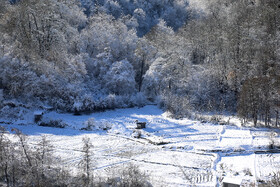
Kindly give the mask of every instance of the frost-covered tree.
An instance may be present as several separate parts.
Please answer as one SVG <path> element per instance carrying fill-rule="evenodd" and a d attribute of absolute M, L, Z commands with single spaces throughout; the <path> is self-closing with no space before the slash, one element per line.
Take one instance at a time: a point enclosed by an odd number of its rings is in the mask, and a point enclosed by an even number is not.
<path fill-rule="evenodd" d="M 116 20 L 111 16 L 104 14 L 97 14 L 90 18 L 89 24 L 82 32 L 81 41 L 82 39 L 81 48 L 83 53 L 88 53 L 90 57 L 95 58 L 98 54 L 103 53 L 105 49 L 110 50 L 111 56 L 112 54 L 114 60 L 121 60 L 126 58 L 132 62 L 134 58 L 134 52 L 136 48 L 136 45 L 138 38 L 134 30 L 128 30 L 125 24 L 123 24 L 120 20 Z"/>
<path fill-rule="evenodd" d="M 136 29 L 138 36 L 142 37 L 144 35 L 154 26 L 158 23 L 159 19 L 163 19 L 167 22 L 169 26 L 176 30 L 182 26 L 188 19 L 189 15 L 189 4 L 187 0 L 159 0 L 149 1 L 137 0 L 133 1 L 127 0 L 81 0 L 86 10 L 87 15 L 92 15 L 98 12 L 104 12 L 117 18 L 124 16 L 132 17 L 137 20 L 138 24 L 134 24 L 134 29 Z M 127 21 L 127 27 L 132 25 Z"/>
<path fill-rule="evenodd" d="M 135 77 L 133 67 L 127 60 L 121 60 L 123 61 L 118 61 L 113 63 L 109 70 L 104 77 L 103 81 L 106 87 L 109 91 L 111 93 L 118 95 L 132 94 L 136 92 L 135 88 L 136 84 L 135 81 Z"/>
<path fill-rule="evenodd" d="M 3 13 L 3 17 L 1 17 L 1 38 L 0 45 L 2 45 L 1 54 L 1 75 L 0 82 L 5 94 L 11 97 L 26 98 L 31 100 L 35 97 L 39 100 L 58 105 L 59 102 L 53 101 L 56 99 L 64 100 L 64 103 L 70 103 L 69 99 L 77 94 L 77 86 L 83 82 L 86 76 L 86 71 L 83 59 L 80 53 L 77 41 L 79 41 L 79 29 L 85 25 L 86 18 L 79 6 L 78 1 L 52 1 L 54 0 L 40 1 L 27 0 L 25 1 L 20 1 L 8 6 Z"/>
<path fill-rule="evenodd" d="M 88 186 L 92 186 L 91 181 L 92 181 L 91 170 L 91 169 L 93 165 L 91 149 L 93 148 L 92 142 L 91 144 L 90 139 L 91 138 L 85 137 L 83 139 L 83 157 L 80 163 L 83 174 L 81 178 L 82 178 L 82 180 L 83 186 L 87 187 Z"/>
<path fill-rule="evenodd" d="M 138 92 L 141 92 L 142 90 L 143 83 L 145 74 L 151 64 L 154 60 L 156 53 L 156 48 L 149 44 L 147 40 L 144 38 L 140 38 L 142 39 L 138 40 L 137 47 L 135 51 L 136 56 L 135 56 L 137 59 L 136 63 L 133 64 L 134 66 L 136 76 L 135 79 L 137 84 L 138 90 Z"/>

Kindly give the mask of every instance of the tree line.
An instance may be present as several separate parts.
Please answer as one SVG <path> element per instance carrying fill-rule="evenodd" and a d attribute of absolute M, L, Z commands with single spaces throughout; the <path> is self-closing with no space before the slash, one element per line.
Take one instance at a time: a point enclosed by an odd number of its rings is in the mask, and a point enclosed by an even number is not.
<path fill-rule="evenodd" d="M 0 6 L 0 87 L 3 91 L 3 98 L 0 107 L 5 107 L 3 100 L 17 99 L 24 103 L 32 103 L 32 106 L 47 104 L 65 111 L 92 111 L 124 107 L 141 106 L 154 101 L 177 116 L 189 116 L 193 112 L 231 112 L 240 116 L 244 123 L 251 119 L 255 125 L 261 120 L 266 126 L 279 124 L 280 67 L 279 56 L 279 2 L 275 0 L 245 0 L 239 1 L 225 0 L 205 1 L 206 8 L 202 10 L 190 7 L 188 1 L 133 1 L 120 0 L 116 1 L 106 0 L 61 1 L 55 0 L 22 0 L 18 1 L 3 1 Z"/>
<path fill-rule="evenodd" d="M 237 113 L 243 120 L 244 124 L 249 120 L 253 121 L 256 127 L 258 120 L 264 122 L 265 126 L 278 126 L 279 124 L 280 77 L 279 44 L 280 29 L 279 18 L 279 1 L 274 0 L 244 1 L 220 1 L 218 0 L 209 2 L 206 11 L 197 18 L 191 20 L 175 33 L 170 30 L 164 30 L 158 25 L 150 34 L 146 35 L 152 43 L 163 55 L 156 59 L 151 66 L 146 76 L 149 76 L 150 88 L 148 94 L 162 93 L 164 104 L 168 109 L 179 115 L 184 115 L 191 111 L 203 111 L 230 112 Z M 152 79 L 156 80 L 152 84 Z M 161 81 L 159 85 L 156 81 Z"/>

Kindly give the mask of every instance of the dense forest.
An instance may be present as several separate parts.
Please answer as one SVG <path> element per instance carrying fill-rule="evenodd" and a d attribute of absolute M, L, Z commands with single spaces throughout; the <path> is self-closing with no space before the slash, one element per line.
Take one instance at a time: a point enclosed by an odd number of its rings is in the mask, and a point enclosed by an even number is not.
<path fill-rule="evenodd" d="M 12 1 L 1 0 L 0 12 L 0 99 L 1 115 L 7 115 L 7 111 L 12 110 L 14 115 L 17 106 L 27 108 L 47 106 L 67 112 L 78 112 L 140 106 L 150 103 L 157 103 L 161 107 L 173 113 L 175 117 L 189 116 L 194 112 L 229 112 L 237 115 L 246 121 L 251 119 L 256 126 L 258 121 L 262 121 L 266 125 L 279 126 L 280 96 L 280 0 L 216 0 L 202 1 L 203 6 L 193 6 L 193 0 L 155 0 L 151 1 L 135 0 L 21 0 Z"/>

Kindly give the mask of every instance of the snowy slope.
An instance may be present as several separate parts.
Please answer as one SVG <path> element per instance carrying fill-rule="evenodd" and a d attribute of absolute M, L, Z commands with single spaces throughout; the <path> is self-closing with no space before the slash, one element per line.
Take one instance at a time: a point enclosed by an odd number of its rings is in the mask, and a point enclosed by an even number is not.
<path fill-rule="evenodd" d="M 16 127 L 29 136 L 30 144 L 35 144 L 40 140 L 40 136 L 44 134 L 50 139 L 55 148 L 55 155 L 62 158 L 63 164 L 74 172 L 78 172 L 71 166 L 77 166 L 82 156 L 82 138 L 86 136 L 90 138 L 94 146 L 92 159 L 95 160 L 95 166 L 91 169 L 97 174 L 106 176 L 109 170 L 132 162 L 138 165 L 151 176 L 151 181 L 154 186 L 183 186 L 195 184 L 199 186 L 215 186 L 222 177 L 227 176 L 235 176 L 247 179 L 251 181 L 258 179 L 265 179 L 280 166 L 280 155 L 276 153 L 265 153 L 273 138 L 275 144 L 279 144 L 279 131 L 272 132 L 268 129 L 257 129 L 243 128 L 232 126 L 224 126 L 184 119 L 177 120 L 169 118 L 168 114 L 159 109 L 155 106 L 146 106 L 142 108 L 121 109 L 78 116 L 53 112 L 44 114 L 44 119 L 60 119 L 68 125 L 65 129 L 42 127 L 35 125 L 16 125 L 16 123 L 4 125 L 8 128 Z M 113 127 L 107 131 L 100 130 L 88 131 L 80 130 L 89 118 L 93 118 L 96 126 L 106 123 Z M 147 122 L 147 128 L 142 130 L 136 130 L 135 120 Z M 28 114 L 28 118 L 25 122 L 31 124 L 32 120 Z M 21 119 L 21 124 L 25 121 Z M 140 134 L 140 138 L 136 137 Z"/>

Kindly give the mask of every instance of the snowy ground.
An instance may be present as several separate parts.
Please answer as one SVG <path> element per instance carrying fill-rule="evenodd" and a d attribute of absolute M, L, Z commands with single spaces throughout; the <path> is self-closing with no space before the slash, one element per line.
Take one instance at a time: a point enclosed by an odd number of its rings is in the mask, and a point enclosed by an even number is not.
<path fill-rule="evenodd" d="M 151 183 L 155 186 L 183 186 L 195 184 L 198 186 L 215 186 L 223 176 L 234 178 L 242 178 L 247 179 L 253 182 L 257 179 L 266 179 L 280 167 L 280 154 L 266 152 L 270 143 L 274 141 L 276 145 L 280 145 L 280 132 L 272 129 L 259 129 L 217 125 L 185 119 L 177 120 L 169 118 L 167 113 L 165 113 L 155 106 L 148 106 L 141 108 L 121 109 L 87 115 L 75 116 L 71 114 L 61 114 L 54 112 L 49 112 L 44 115 L 44 119 L 62 119 L 68 126 L 63 129 L 37 126 L 32 124 L 32 114 L 26 116 L 25 120 L 2 125 L 8 128 L 16 127 L 24 133 L 29 135 L 30 144 L 36 144 L 40 139 L 41 135 L 45 134 L 54 146 L 56 155 L 62 158 L 64 165 L 70 168 L 78 164 L 82 156 L 82 138 L 86 136 L 90 138 L 94 146 L 92 159 L 95 160 L 95 166 L 92 168 L 94 172 L 103 175 L 107 175 L 108 171 L 113 168 L 125 165 L 131 162 L 140 166 L 140 169 L 147 172 L 151 177 Z M 90 118 L 94 118 L 96 126 L 113 126 L 109 131 L 100 130 L 86 131 L 80 129 L 85 127 L 84 122 Z M 147 122 L 147 128 L 143 130 L 135 130 L 135 120 Z M 28 125 L 18 125 L 23 123 Z M 141 137 L 137 138 L 140 133 Z"/>

